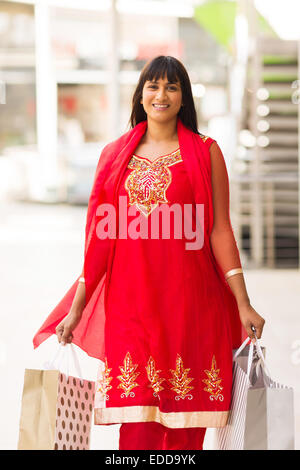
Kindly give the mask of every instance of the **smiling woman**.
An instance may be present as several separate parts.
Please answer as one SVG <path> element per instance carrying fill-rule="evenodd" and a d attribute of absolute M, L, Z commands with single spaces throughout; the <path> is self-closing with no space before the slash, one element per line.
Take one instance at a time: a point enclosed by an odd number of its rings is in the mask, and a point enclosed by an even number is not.
<path fill-rule="evenodd" d="M 224 159 L 218 144 L 210 137 L 199 133 L 189 77 L 183 65 L 175 57 L 159 56 L 150 61 L 143 69 L 133 97 L 131 120 L 132 129 L 115 141 L 108 144 L 101 154 L 88 206 L 84 268 L 81 274 L 86 283 L 76 282 L 34 338 L 36 346 L 55 330 L 59 341 L 73 342 L 101 361 L 97 381 L 95 401 L 95 425 L 120 424 L 119 449 L 168 450 L 201 450 L 206 428 L 226 426 L 230 407 L 232 379 L 232 349 L 240 346 L 242 338 L 242 324 L 250 337 L 254 336 L 251 326 L 255 327 L 260 338 L 264 321 L 250 305 L 243 278 L 239 255 L 230 222 L 228 180 Z M 115 237 L 98 238 L 99 207 L 110 203 L 118 217 L 124 206 L 128 213 L 128 226 L 118 225 Z M 184 226 L 186 221 L 174 215 L 173 206 L 183 215 L 187 206 L 191 207 L 192 228 L 196 225 L 199 206 L 205 207 L 199 230 L 204 235 L 201 247 L 187 248 L 191 240 L 185 230 L 178 235 L 179 225 Z M 148 229 L 149 238 L 132 236 L 126 230 L 137 221 Z M 164 217 L 153 237 L 153 224 L 166 212 L 171 212 L 169 234 L 164 231 Z"/>
<path fill-rule="evenodd" d="M 173 120 L 178 115 L 182 122 L 194 132 L 199 134 L 197 126 L 197 119 L 190 80 L 186 70 L 179 61 L 169 56 L 159 56 L 147 63 L 142 71 L 132 100 L 132 110 L 130 118 L 131 127 L 134 127 L 137 123 L 145 120 L 152 116 L 149 112 L 153 108 L 158 105 L 168 105 L 167 109 L 168 113 L 163 113 L 163 120 L 168 121 L 172 116 Z"/>
<path fill-rule="evenodd" d="M 147 132 L 143 137 L 139 143 L 135 153 L 141 156 L 145 156 L 152 160 L 158 156 L 173 152 L 179 145 L 176 124 L 177 116 L 181 119 L 184 124 L 194 132 L 199 134 L 197 127 L 197 120 L 190 81 L 187 72 L 180 62 L 168 56 L 160 56 L 146 65 L 142 72 L 133 97 L 132 104 L 132 111 L 130 119 L 131 126 L 133 127 L 139 122 L 146 120 L 150 125 Z M 159 133 L 159 139 L 152 134 L 152 128 L 156 129 L 155 134 Z"/>
<path fill-rule="evenodd" d="M 165 125 L 166 132 L 171 123 L 176 121 L 179 112 L 182 105 L 182 94 L 180 82 L 170 83 L 166 76 L 157 80 L 146 80 L 144 85 L 140 102 L 143 106 L 143 108 L 147 114 L 148 123 L 155 125 L 155 122 Z M 157 142 L 153 141 L 150 133 L 142 138 L 135 152 L 147 156 L 152 162 L 156 155 L 162 152 L 164 154 L 171 152 L 179 145 L 177 134 L 167 136 Z"/>

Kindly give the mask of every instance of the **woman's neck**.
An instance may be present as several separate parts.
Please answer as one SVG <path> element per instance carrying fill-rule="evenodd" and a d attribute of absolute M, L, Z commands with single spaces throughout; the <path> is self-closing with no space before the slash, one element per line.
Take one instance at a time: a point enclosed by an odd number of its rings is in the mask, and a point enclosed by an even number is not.
<path fill-rule="evenodd" d="M 144 143 L 153 144 L 158 144 L 162 143 L 171 142 L 178 140 L 177 133 L 177 116 L 175 119 L 167 123 L 159 123 L 152 120 L 148 118 L 147 129 L 144 138 Z"/>

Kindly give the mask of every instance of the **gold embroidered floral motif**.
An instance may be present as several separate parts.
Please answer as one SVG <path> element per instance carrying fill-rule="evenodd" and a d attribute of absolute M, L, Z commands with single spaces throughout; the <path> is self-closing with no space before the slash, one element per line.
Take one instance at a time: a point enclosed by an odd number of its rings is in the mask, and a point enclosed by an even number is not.
<path fill-rule="evenodd" d="M 159 377 L 159 372 L 160 374 L 161 370 L 156 370 L 155 365 L 155 361 L 150 355 L 146 369 L 148 378 L 151 383 L 148 387 L 152 387 L 154 391 L 153 395 L 156 397 L 160 398 L 158 394 L 161 390 L 164 390 L 164 387 L 161 386 L 161 384 L 165 379 Z"/>
<path fill-rule="evenodd" d="M 207 142 L 205 141 L 210 137 L 203 134 L 200 134 L 201 139 L 202 137 L 203 142 Z"/>
<path fill-rule="evenodd" d="M 132 390 L 135 387 L 140 385 L 135 382 L 136 378 L 141 374 L 139 372 L 135 372 L 139 364 L 133 364 L 131 356 L 128 351 L 124 360 L 124 365 L 119 367 L 122 373 L 123 374 L 117 377 L 121 382 L 117 388 L 122 388 L 125 392 L 121 394 L 122 398 L 129 395 L 134 398 L 135 394 Z"/>
<path fill-rule="evenodd" d="M 112 368 L 108 368 L 107 359 L 106 357 L 105 360 L 105 368 L 102 374 L 102 376 L 97 382 L 99 389 L 96 391 L 102 393 L 103 397 L 108 401 L 109 397 L 106 393 L 113 387 L 109 384 L 113 378 L 114 377 L 109 377 Z"/>
<path fill-rule="evenodd" d="M 178 150 L 168 155 L 160 157 L 151 162 L 144 158 L 133 155 L 127 167 L 133 170 L 127 178 L 125 182 L 125 187 L 128 192 L 129 198 L 129 205 L 136 205 L 138 208 L 145 216 L 149 216 L 152 211 L 161 203 L 167 203 L 169 202 L 166 196 L 166 191 L 172 180 L 172 174 L 168 167 L 182 161 L 179 148 Z"/>
<path fill-rule="evenodd" d="M 210 397 L 209 397 L 211 401 L 216 400 L 224 401 L 224 398 L 221 392 L 224 388 L 220 385 L 222 381 L 222 380 L 219 376 L 220 369 L 217 369 L 216 361 L 215 356 L 213 356 L 211 368 L 211 370 L 204 370 L 208 377 L 209 378 L 201 380 L 207 385 L 204 389 L 206 391 L 210 394 Z"/>
<path fill-rule="evenodd" d="M 192 399 L 194 396 L 189 393 L 187 393 L 195 387 L 188 385 L 195 378 L 189 378 L 188 375 L 190 369 L 184 369 L 182 357 L 177 353 L 176 366 L 176 370 L 170 370 L 174 378 L 168 379 L 173 386 L 171 389 L 178 394 L 175 398 L 176 400 L 188 398 L 188 399 Z"/>

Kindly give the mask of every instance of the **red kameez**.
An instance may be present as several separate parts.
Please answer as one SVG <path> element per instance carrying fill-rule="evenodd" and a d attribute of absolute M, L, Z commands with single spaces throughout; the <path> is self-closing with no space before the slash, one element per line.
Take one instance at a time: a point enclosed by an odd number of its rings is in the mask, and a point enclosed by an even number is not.
<path fill-rule="evenodd" d="M 210 241 L 214 220 L 210 154 L 209 149 L 212 139 L 193 133 L 178 117 L 177 128 L 180 152 L 158 158 L 150 172 L 140 179 L 148 159 L 133 157 L 134 152 L 147 128 L 147 121 L 143 121 L 103 149 L 97 168 L 88 206 L 84 258 L 84 274 L 86 285 L 86 303 L 80 322 L 73 332 L 73 342 L 93 357 L 100 359 L 101 363 L 95 403 L 95 423 L 100 424 L 139 422 L 157 422 L 169 428 L 216 427 L 225 426 L 230 407 L 232 363 L 232 349 L 239 347 L 245 332 L 242 328 L 236 299 L 224 278 L 225 271 L 239 266 L 231 265 L 231 256 L 222 269 L 215 258 Z M 181 207 L 185 204 L 194 204 L 193 220 L 195 229 L 195 206 L 204 205 L 204 244 L 200 249 L 185 250 L 185 240 L 171 235 L 167 238 L 148 238 L 116 237 L 100 239 L 97 232 L 98 222 L 102 220 L 96 209 L 106 202 L 119 211 L 118 197 L 131 197 L 127 202 L 137 207 L 144 224 L 149 227 L 154 213 L 161 207 L 175 203 Z M 35 348 L 53 334 L 57 325 L 70 311 L 78 283 L 77 279 L 34 336 L 33 342 Z M 143 190 L 149 198 L 150 190 L 153 211 L 148 213 L 150 207 L 140 195 Z M 233 241 L 232 251 L 235 255 L 234 260 L 238 260 L 237 249 Z M 129 220 L 137 216 L 129 214 Z"/>
<path fill-rule="evenodd" d="M 216 291 L 212 279 L 217 276 L 206 250 L 200 250 L 201 256 L 194 250 L 187 250 L 185 244 L 191 239 L 175 237 L 175 217 L 170 216 L 170 238 L 162 239 L 161 225 L 158 239 L 151 238 L 151 223 L 155 214 L 163 204 L 170 205 L 177 203 L 184 215 L 184 205 L 188 204 L 192 206 L 193 227 L 195 231 L 195 200 L 186 169 L 179 149 L 171 154 L 159 157 L 153 162 L 144 157 L 132 156 L 119 187 L 119 196 L 125 197 L 129 211 L 134 206 L 138 209 L 134 215 L 128 215 L 128 227 L 138 214 L 143 219 L 141 223 L 147 225 L 149 238 L 131 238 L 117 239 L 116 243 L 106 311 L 105 338 L 105 367 L 100 367 L 95 404 L 95 424 L 155 421 L 171 428 L 198 427 L 217 427 L 225 424 L 231 396 L 232 346 L 229 320 L 220 307 L 222 303 L 221 292 Z M 213 140 L 204 136 L 203 141 L 209 147 Z M 208 296 L 211 300 L 208 306 L 205 300 Z"/>

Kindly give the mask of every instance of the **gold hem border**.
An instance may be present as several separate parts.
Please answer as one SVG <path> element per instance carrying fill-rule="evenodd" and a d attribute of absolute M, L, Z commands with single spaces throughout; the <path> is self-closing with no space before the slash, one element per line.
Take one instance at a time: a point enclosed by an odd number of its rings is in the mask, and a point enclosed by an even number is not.
<path fill-rule="evenodd" d="M 94 409 L 94 425 L 109 424 L 117 424 L 129 422 L 157 422 L 169 428 L 181 428 L 198 427 L 213 428 L 224 427 L 227 423 L 229 411 L 200 411 L 178 412 L 163 412 L 156 406 L 131 406 L 127 407 L 120 407 L 98 408 Z"/>

